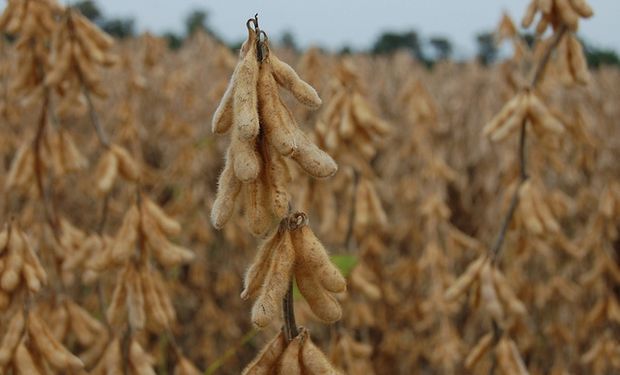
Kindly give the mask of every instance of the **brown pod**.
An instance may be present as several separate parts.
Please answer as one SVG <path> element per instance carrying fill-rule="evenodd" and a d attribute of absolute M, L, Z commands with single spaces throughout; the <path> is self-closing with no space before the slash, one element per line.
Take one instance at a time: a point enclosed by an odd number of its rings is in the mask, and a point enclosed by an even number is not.
<path fill-rule="evenodd" d="M 567 43 L 569 62 L 573 76 L 576 82 L 583 85 L 587 84 L 590 80 L 590 76 L 586 59 L 583 50 L 581 43 L 573 35 L 569 35 L 568 37 Z"/>
<path fill-rule="evenodd" d="M 242 375 L 269 375 L 274 373 L 278 364 L 278 361 L 284 351 L 286 344 L 286 340 L 282 331 L 280 331 L 277 336 L 268 343 L 253 360 L 253 361 L 244 368 Z"/>
<path fill-rule="evenodd" d="M 0 368 L 6 366 L 10 361 L 16 348 L 21 340 L 24 331 L 25 321 L 23 313 L 20 311 L 13 315 L 13 316 L 5 327 L 5 331 L 0 344 Z"/>
<path fill-rule="evenodd" d="M 181 357 L 177 363 L 174 370 L 174 374 L 172 375 L 202 375 L 202 372 L 197 369 L 187 358 L 183 357 Z"/>
<path fill-rule="evenodd" d="M 325 289 L 334 293 L 340 293 L 346 291 L 346 281 L 337 267 L 330 260 L 326 250 L 310 228 L 306 225 L 298 229 L 291 231 L 291 237 L 295 253 L 295 266 L 300 269 L 309 270 Z"/>
<path fill-rule="evenodd" d="M 258 85 L 258 102 L 261 125 L 264 131 L 264 135 L 268 141 L 278 152 L 284 156 L 288 156 L 295 152 L 297 148 L 295 136 L 297 126 L 291 113 L 281 100 L 279 95 L 277 83 L 273 77 L 271 70 L 271 66 L 267 60 L 261 64 Z"/>
<path fill-rule="evenodd" d="M 45 373 L 41 371 L 35 362 L 32 355 L 26 346 L 23 339 L 18 346 L 15 354 L 15 358 L 13 362 L 15 367 L 16 375 L 42 375 Z"/>
<path fill-rule="evenodd" d="M 452 301 L 454 300 L 464 293 L 467 288 L 478 278 L 480 271 L 486 262 L 487 258 L 485 256 L 481 256 L 470 264 L 462 275 L 446 290 L 444 294 L 444 298 L 448 301 Z"/>
<path fill-rule="evenodd" d="M 263 242 L 258 249 L 257 253 L 251 265 L 247 271 L 244 280 L 244 289 L 241 294 L 241 298 L 245 300 L 250 298 L 254 298 L 256 294 L 262 286 L 270 268 L 273 253 L 274 249 L 278 247 L 283 238 L 283 231 L 275 231 L 271 237 Z"/>
<path fill-rule="evenodd" d="M 246 184 L 244 188 L 245 198 L 245 214 L 248 227 L 254 236 L 261 237 L 266 234 L 271 227 L 272 221 L 272 216 L 270 210 L 271 205 L 269 201 L 269 193 L 266 187 L 262 181 L 257 180 Z"/>
<path fill-rule="evenodd" d="M 277 317 L 282 308 L 282 301 L 288 290 L 292 275 L 292 271 L 295 260 L 295 253 L 289 232 L 285 231 L 282 235 L 282 238 L 274 249 L 271 255 L 271 264 L 262 286 L 259 296 L 252 309 L 252 321 L 256 327 L 262 328 L 266 326 Z"/>
<path fill-rule="evenodd" d="M 302 370 L 300 361 L 301 347 L 307 335 L 304 331 L 288 343 L 288 345 L 282 354 L 280 358 L 280 362 L 278 368 L 277 374 L 298 375 L 302 375 Z"/>
<path fill-rule="evenodd" d="M 258 153 L 256 149 L 256 140 L 241 140 L 236 127 L 233 129 L 229 154 L 233 156 L 235 176 L 242 182 L 247 183 L 254 181 L 259 175 L 261 168 L 261 161 Z"/>
<path fill-rule="evenodd" d="M 219 177 L 216 198 L 213 204 L 211 212 L 211 221 L 213 226 L 217 229 L 221 229 L 228 221 L 232 215 L 234 210 L 236 198 L 241 190 L 242 184 L 240 180 L 235 176 L 231 156 L 229 151 L 224 169 Z"/>
<path fill-rule="evenodd" d="M 560 17 L 564 23 L 570 30 L 575 31 L 578 29 L 578 25 L 579 17 L 578 13 L 572 8 L 568 0 L 554 0 L 555 7 L 558 12 Z"/>
<path fill-rule="evenodd" d="M 307 339 L 303 342 L 301 352 L 302 372 L 305 374 L 313 374 L 336 375 L 341 374 L 329 361 L 325 355 L 320 351 L 312 341 L 309 334 Z"/>
<path fill-rule="evenodd" d="M 271 64 L 274 77 L 279 85 L 290 91 L 299 102 L 312 109 L 317 109 L 322 103 L 315 89 L 299 77 L 292 67 L 278 59 L 273 53 L 270 53 L 269 58 L 269 63 Z"/>
<path fill-rule="evenodd" d="M 96 173 L 96 186 L 98 191 L 103 194 L 107 194 L 111 189 L 118 173 L 118 166 L 119 162 L 115 154 L 111 151 L 107 151 L 103 156 L 100 161 L 97 168 Z"/>
<path fill-rule="evenodd" d="M 333 176 L 337 171 L 338 168 L 336 163 L 329 154 L 326 153 L 313 143 L 301 130 L 297 129 L 296 139 L 297 151 L 291 156 L 302 168 L 307 173 L 316 178 L 325 178 Z"/>
<path fill-rule="evenodd" d="M 287 186 L 290 181 L 290 174 L 284 158 L 277 153 L 273 153 L 273 149 L 269 148 L 263 152 L 265 164 L 265 182 L 268 186 L 272 210 L 276 217 L 280 219 L 284 218 L 288 212 L 289 206 L 289 195 L 287 190 Z M 268 148 L 264 143 L 263 147 Z"/>
<path fill-rule="evenodd" d="M 126 179 L 130 181 L 138 181 L 140 178 L 140 168 L 134 159 L 126 149 L 116 145 L 112 145 L 111 150 L 115 155 L 118 160 L 118 168 L 122 176 Z"/>
<path fill-rule="evenodd" d="M 254 140 L 259 132 L 259 125 L 257 97 L 257 87 L 259 71 L 259 64 L 256 58 L 256 34 L 253 29 L 248 29 L 247 51 L 239 63 L 235 70 L 235 85 L 233 101 L 233 121 L 238 131 L 238 136 L 247 141 Z"/>

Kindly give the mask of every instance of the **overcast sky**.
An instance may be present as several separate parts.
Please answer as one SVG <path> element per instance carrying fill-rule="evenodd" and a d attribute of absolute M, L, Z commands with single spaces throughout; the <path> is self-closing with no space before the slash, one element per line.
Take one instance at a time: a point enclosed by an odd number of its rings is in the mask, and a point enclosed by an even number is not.
<path fill-rule="evenodd" d="M 444 35 L 453 41 L 457 55 L 466 55 L 475 52 L 474 36 L 477 32 L 494 28 L 504 9 L 516 20 L 520 19 L 530 0 L 377 0 L 373 1 L 357 0 L 316 0 L 308 1 L 292 0 L 246 1 L 222 0 L 212 1 L 182 0 L 98 0 L 98 4 L 107 16 L 130 16 L 135 17 L 139 31 L 150 30 L 156 32 L 170 31 L 182 32 L 185 15 L 192 9 L 201 8 L 209 11 L 209 25 L 228 42 L 236 41 L 244 37 L 244 22 L 255 13 L 259 13 L 261 28 L 277 39 L 283 31 L 290 30 L 300 45 L 319 44 L 336 50 L 346 44 L 356 48 L 368 48 L 382 31 L 391 30 L 402 31 L 414 28 L 423 36 Z M 590 42 L 602 47 L 610 47 L 620 52 L 620 0 L 588 0 L 596 13 L 592 19 L 581 22 L 581 35 Z"/>

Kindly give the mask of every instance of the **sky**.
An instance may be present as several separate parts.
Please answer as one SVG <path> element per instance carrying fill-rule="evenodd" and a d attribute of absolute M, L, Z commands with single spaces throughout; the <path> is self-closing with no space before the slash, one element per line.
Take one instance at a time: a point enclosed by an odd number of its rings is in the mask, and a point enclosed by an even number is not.
<path fill-rule="evenodd" d="M 290 30 L 301 47 L 317 44 L 336 50 L 347 44 L 355 49 L 368 48 L 382 31 L 403 31 L 414 29 L 423 37 L 438 36 L 448 37 L 454 44 L 456 54 L 465 56 L 476 52 L 475 36 L 477 32 L 494 29 L 503 11 L 507 11 L 516 21 L 520 20 L 530 0 L 377 0 L 373 1 L 359 0 L 319 0 L 305 1 L 295 0 L 243 1 L 227 0 L 213 1 L 181 0 L 98 0 L 97 3 L 106 16 L 131 16 L 136 19 L 138 31 L 152 31 L 157 33 L 167 31 L 183 32 L 184 17 L 193 9 L 202 8 L 209 12 L 209 25 L 228 42 L 240 41 L 245 35 L 245 21 L 258 12 L 261 28 L 277 40 L 283 31 Z M 581 22 L 580 33 L 587 41 L 601 47 L 612 48 L 620 52 L 620 0 L 588 0 L 595 12 L 595 17 Z M 58 0 L 67 4 L 69 0 Z"/>

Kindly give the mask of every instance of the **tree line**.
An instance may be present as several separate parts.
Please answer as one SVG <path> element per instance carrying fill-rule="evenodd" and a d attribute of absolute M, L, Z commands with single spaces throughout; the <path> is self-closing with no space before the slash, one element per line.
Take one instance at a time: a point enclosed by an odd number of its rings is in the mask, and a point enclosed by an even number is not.
<path fill-rule="evenodd" d="M 408 51 L 419 60 L 429 66 L 438 61 L 453 58 L 454 46 L 447 37 L 439 35 L 424 37 L 414 30 L 405 31 L 387 31 L 380 34 L 368 50 L 359 52 L 369 52 L 373 54 L 389 54 L 401 50 Z M 94 22 L 109 34 L 121 39 L 136 36 L 135 21 L 132 17 L 106 17 L 93 0 L 86 0 L 77 2 L 74 6 L 80 10 L 82 14 Z M 167 32 L 163 33 L 171 48 L 178 48 L 182 45 L 183 41 L 199 30 L 207 33 L 234 49 L 238 48 L 240 43 L 225 43 L 209 25 L 209 15 L 207 11 L 202 9 L 194 9 L 188 13 L 184 20 L 184 33 Z M 617 53 L 613 49 L 599 47 L 582 40 L 587 61 L 591 68 L 597 68 L 603 65 L 609 65 L 620 66 L 620 59 Z M 499 50 L 494 38 L 493 32 L 486 31 L 476 34 L 476 58 L 482 63 L 486 65 L 494 63 L 499 58 Z M 299 49 L 292 31 L 287 31 L 280 36 L 280 44 L 285 47 L 293 49 Z M 350 47 L 345 46 L 339 51 L 344 54 L 354 52 Z M 533 35 L 524 35 L 526 41 L 533 42 Z"/>

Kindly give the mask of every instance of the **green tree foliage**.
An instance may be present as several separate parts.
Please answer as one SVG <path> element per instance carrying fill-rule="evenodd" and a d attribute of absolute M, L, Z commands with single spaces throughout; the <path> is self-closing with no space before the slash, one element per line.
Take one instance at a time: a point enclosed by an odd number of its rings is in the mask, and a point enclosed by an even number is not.
<path fill-rule="evenodd" d="M 591 69 L 597 69 L 603 66 L 611 65 L 614 66 L 620 66 L 620 59 L 618 55 L 614 50 L 607 48 L 601 48 L 593 45 L 583 40 L 580 40 L 583 46 L 586 58 L 588 65 Z"/>
<path fill-rule="evenodd" d="M 121 39 L 131 37 L 135 35 L 135 22 L 133 18 L 113 18 L 111 19 L 105 19 L 99 22 L 101 28 L 109 34 L 117 38 Z"/>
<path fill-rule="evenodd" d="M 437 36 L 435 37 L 431 37 L 429 41 L 431 45 L 434 49 L 436 53 L 435 55 L 438 60 L 445 60 L 450 58 L 453 50 L 451 41 L 444 37 Z"/>
<path fill-rule="evenodd" d="M 372 53 L 377 54 L 389 54 L 402 49 L 410 51 L 417 59 L 425 61 L 425 56 L 424 56 L 420 39 L 416 31 L 410 30 L 402 33 L 392 32 L 385 32 L 379 36 L 379 37 L 372 47 Z"/>
<path fill-rule="evenodd" d="M 478 47 L 477 57 L 483 65 L 489 65 L 493 63 L 497 58 L 498 50 L 494 38 L 494 34 L 491 32 L 482 32 L 477 35 L 476 39 Z"/>
<path fill-rule="evenodd" d="M 102 16 L 102 14 L 99 8 L 94 1 L 90 0 L 83 0 L 85 1 L 80 1 L 73 3 L 72 7 L 79 10 L 81 14 L 90 20 L 96 22 L 100 20 Z"/>
<path fill-rule="evenodd" d="M 298 49 L 297 43 L 293 33 L 289 30 L 287 30 L 283 32 L 283 33 L 280 40 L 282 47 L 290 49 L 297 51 Z"/>
<path fill-rule="evenodd" d="M 210 33 L 207 23 L 208 17 L 208 12 L 202 9 L 194 9 L 186 16 L 185 22 L 186 36 L 190 36 L 194 33 L 199 30 Z"/>

